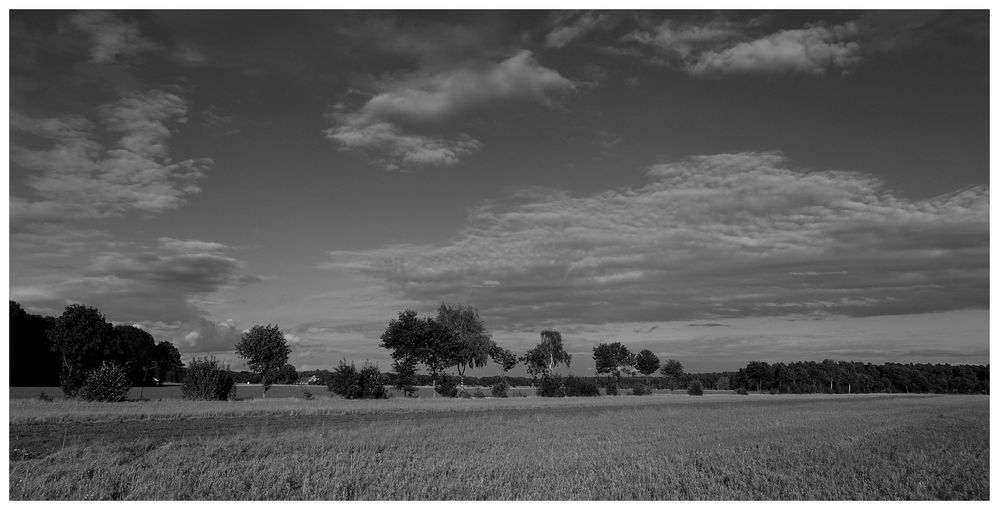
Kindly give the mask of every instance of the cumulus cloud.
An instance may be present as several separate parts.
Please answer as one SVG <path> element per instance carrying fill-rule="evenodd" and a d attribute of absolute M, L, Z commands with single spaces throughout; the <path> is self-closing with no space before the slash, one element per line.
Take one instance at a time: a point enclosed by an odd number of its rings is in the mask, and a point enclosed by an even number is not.
<path fill-rule="evenodd" d="M 625 40 L 634 41 L 653 48 L 678 62 L 688 73 L 696 76 L 756 72 L 772 73 L 783 72 L 819 75 L 834 69 L 847 70 L 862 60 L 861 31 L 857 22 L 853 21 L 831 26 L 816 24 L 794 29 L 781 30 L 768 34 L 760 33 L 762 18 L 739 24 L 722 18 L 704 22 L 679 22 L 675 20 L 666 20 L 652 30 L 636 30 L 626 36 Z"/>
<path fill-rule="evenodd" d="M 555 71 L 539 65 L 530 51 L 525 50 L 496 63 L 468 62 L 432 74 L 421 70 L 399 79 L 384 81 L 378 85 L 378 92 L 357 110 L 350 110 L 343 106 L 331 115 L 334 125 L 325 131 L 326 136 L 345 150 L 359 150 L 370 153 L 376 161 L 391 170 L 416 166 L 449 165 L 458 162 L 460 158 L 481 148 L 482 143 L 466 134 L 451 136 L 415 134 L 411 132 L 413 126 L 438 128 L 446 121 L 454 120 L 467 113 L 506 103 L 530 103 L 553 106 L 556 95 L 574 90 L 574 84 Z"/>
<path fill-rule="evenodd" d="M 38 196 L 33 199 L 17 196 L 10 197 L 12 223 L 36 221 L 57 221 L 118 216 L 130 210 L 158 213 L 184 205 L 187 196 L 200 192 L 198 183 L 213 162 L 206 158 L 174 162 L 169 155 L 168 141 L 172 133 L 170 125 L 184 122 L 187 109 L 186 101 L 174 94 L 158 89 L 139 94 L 127 94 L 115 101 L 100 106 L 98 122 L 76 115 L 66 115 L 54 118 L 37 118 L 11 111 L 10 124 L 12 132 L 11 163 L 29 171 L 27 184 Z M 99 140 L 102 129 L 117 137 L 107 146 Z"/>
<path fill-rule="evenodd" d="M 718 51 L 705 52 L 687 68 L 693 75 L 751 72 L 799 72 L 818 75 L 824 74 L 827 69 L 847 69 L 861 61 L 860 44 L 856 39 L 858 33 L 856 24 L 851 22 L 831 27 L 817 26 L 800 29 L 781 31 L 762 38 L 746 42 Z"/>
<path fill-rule="evenodd" d="M 125 21 L 111 13 L 105 12 L 90 11 L 75 14 L 70 19 L 70 25 L 88 35 L 90 42 L 90 48 L 91 60 L 96 63 L 110 63 L 137 56 L 143 53 L 163 49 L 160 45 L 142 36 L 137 24 Z"/>
<path fill-rule="evenodd" d="M 399 297 L 428 305 L 447 299 L 474 304 L 504 327 L 545 321 L 590 324 L 624 321 L 681 320 L 798 314 L 859 316 L 923 312 L 988 306 L 988 187 L 980 186 L 924 200 L 909 200 L 890 193 L 877 179 L 864 174 L 840 171 L 795 171 L 779 153 L 744 153 L 703 156 L 651 166 L 648 185 L 577 197 L 556 190 L 530 189 L 491 201 L 475 210 L 450 242 L 439 245 L 391 245 L 375 250 L 329 252 L 327 267 L 359 272 L 385 282 Z M 503 285 L 482 285 L 492 280 Z"/>

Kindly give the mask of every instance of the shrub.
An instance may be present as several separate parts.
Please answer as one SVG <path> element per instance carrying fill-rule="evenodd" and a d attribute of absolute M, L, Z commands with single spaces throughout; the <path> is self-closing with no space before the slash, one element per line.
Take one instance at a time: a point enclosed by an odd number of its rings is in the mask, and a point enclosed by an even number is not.
<path fill-rule="evenodd" d="M 474 393 L 472 397 L 479 398 L 485 398 L 486 395 L 483 392 L 480 388 L 477 388 Z"/>
<path fill-rule="evenodd" d="M 688 394 L 690 395 L 699 396 L 703 395 L 703 386 L 700 380 L 694 379 L 689 383 L 688 388 Z"/>
<path fill-rule="evenodd" d="M 491 386 L 491 393 L 493 397 L 502 398 L 507 398 L 508 396 L 509 384 L 505 381 L 502 380 Z"/>
<path fill-rule="evenodd" d="M 640 384 L 632 386 L 632 394 L 636 396 L 647 395 L 651 394 L 651 390 L 645 386 Z"/>
<path fill-rule="evenodd" d="M 545 374 L 542 378 L 540 383 L 536 390 L 537 395 L 543 397 L 565 397 L 565 390 L 562 383 L 562 378 L 556 374 L 549 375 Z"/>
<path fill-rule="evenodd" d="M 458 387 L 456 383 L 456 379 L 448 376 L 447 374 L 441 374 L 435 385 L 435 391 L 442 396 L 449 398 L 453 398 L 458 396 Z"/>
<path fill-rule="evenodd" d="M 208 358 L 194 358 L 184 372 L 184 381 L 182 387 L 183 398 L 197 400 L 234 400 L 236 392 L 235 382 L 229 370 L 213 357 Z"/>
<path fill-rule="evenodd" d="M 574 376 L 570 375 L 564 380 L 565 394 L 567 396 L 600 396 L 599 386 L 595 382 Z"/>
<path fill-rule="evenodd" d="M 130 384 L 128 375 L 124 368 L 114 362 L 103 362 L 100 367 L 87 373 L 85 381 L 78 394 L 80 398 L 91 401 L 114 402 L 120 402 L 126 399 L 130 388 Z"/>
<path fill-rule="evenodd" d="M 610 396 L 614 396 L 618 395 L 619 391 L 618 387 L 616 383 L 609 383 L 605 388 L 605 394 Z"/>
<path fill-rule="evenodd" d="M 39 394 L 38 399 L 45 402 L 53 402 L 54 398 L 48 395 L 43 391 Z"/>
<path fill-rule="evenodd" d="M 366 361 L 359 372 L 353 362 L 348 365 L 345 359 L 340 361 L 338 366 L 333 372 L 327 383 L 327 387 L 329 391 L 338 395 L 345 399 L 380 399 L 387 398 L 387 392 L 384 386 L 384 379 L 377 366 Z"/>
<path fill-rule="evenodd" d="M 748 392 L 746 388 L 744 387 L 739 387 L 736 391 L 737 394 L 742 395 L 748 395 Z"/>
<path fill-rule="evenodd" d="M 306 400 L 314 400 L 315 397 L 314 397 L 313 393 L 306 389 L 303 389 L 303 398 Z"/>

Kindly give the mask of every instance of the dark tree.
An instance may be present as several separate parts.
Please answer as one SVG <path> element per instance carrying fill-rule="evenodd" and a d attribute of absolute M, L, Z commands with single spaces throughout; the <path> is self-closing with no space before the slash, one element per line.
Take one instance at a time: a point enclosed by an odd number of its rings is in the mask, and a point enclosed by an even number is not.
<path fill-rule="evenodd" d="M 636 360 L 635 355 L 630 352 L 624 345 L 619 342 L 603 343 L 599 344 L 593 348 L 593 357 L 597 374 L 610 374 L 614 376 L 616 385 L 620 382 L 622 372 L 629 372 L 634 365 Z"/>
<path fill-rule="evenodd" d="M 442 303 L 438 310 L 437 322 L 449 329 L 459 346 L 456 358 L 456 365 L 459 378 L 459 386 L 464 388 L 464 373 L 467 368 L 481 368 L 486 365 L 491 351 L 495 346 L 490 333 L 486 328 L 477 311 L 472 307 Z"/>
<path fill-rule="evenodd" d="M 299 374 L 296 368 L 293 365 L 285 363 L 273 376 L 273 384 L 294 384 L 299 378 Z"/>
<path fill-rule="evenodd" d="M 753 361 L 748 364 L 746 368 L 746 374 L 750 381 L 756 385 L 758 391 L 762 391 L 763 387 L 768 387 L 773 379 L 774 374 L 772 366 L 765 362 L 759 361 Z"/>
<path fill-rule="evenodd" d="M 646 376 L 646 386 L 648 386 L 648 377 L 659 369 L 661 364 L 659 358 L 651 351 L 647 349 L 644 349 L 639 352 L 635 359 L 635 366 L 638 371 Z"/>
<path fill-rule="evenodd" d="M 235 352 L 238 356 L 247 360 L 249 368 L 261 376 L 263 391 L 263 398 L 265 398 L 275 376 L 287 362 L 291 350 L 277 325 L 271 325 L 263 326 L 255 325 L 246 333 L 242 336 L 241 340 L 236 346 Z"/>
<path fill-rule="evenodd" d="M 678 387 L 684 375 L 684 370 L 682 365 L 678 360 L 668 359 L 663 364 L 660 371 L 665 378 L 668 385 L 671 391 Z"/>
<path fill-rule="evenodd" d="M 163 382 L 181 382 L 180 375 L 184 366 L 182 362 L 180 353 L 172 343 L 167 341 L 160 341 L 156 346 L 154 353 L 156 380 L 154 381 L 157 385 Z"/>
<path fill-rule="evenodd" d="M 384 386 L 384 378 L 376 366 L 366 362 L 359 372 L 353 362 L 348 365 L 346 360 L 341 360 L 338 366 L 333 372 L 327 387 L 330 391 L 346 399 L 375 399 L 388 398 Z"/>
<path fill-rule="evenodd" d="M 506 373 L 517 365 L 518 359 L 514 353 L 508 349 L 494 345 L 490 353 L 490 356 L 496 364 L 500 366 L 503 372 L 503 381 L 507 380 Z"/>
<path fill-rule="evenodd" d="M 110 359 L 118 363 L 127 372 L 131 386 L 145 386 L 156 367 L 156 344 L 154 338 L 147 332 L 132 325 L 119 325 L 114 327 L 114 340 L 111 347 Z"/>
<path fill-rule="evenodd" d="M 97 309 L 77 304 L 67 306 L 61 317 L 57 318 L 53 327 L 47 333 L 55 351 L 59 353 L 61 360 L 60 386 L 66 396 L 75 396 L 85 381 L 86 373 L 99 367 L 102 361 L 108 358 L 111 345 L 114 339 L 114 328 Z"/>
<path fill-rule="evenodd" d="M 61 357 L 53 348 L 46 332 L 55 326 L 55 318 L 29 314 L 24 311 L 18 303 L 10 300 L 9 345 L 10 386 L 58 386 L 61 368 Z"/>
<path fill-rule="evenodd" d="M 406 310 L 399 313 L 398 319 L 393 319 L 381 337 L 381 346 L 390 350 L 390 356 L 395 360 L 409 360 L 423 364 L 429 373 L 435 386 L 437 379 L 443 376 L 446 369 L 458 364 L 462 353 L 462 345 L 449 328 L 430 317 L 419 318 L 414 310 Z"/>
<path fill-rule="evenodd" d="M 393 361 L 393 369 L 396 375 L 395 379 L 394 386 L 401 391 L 408 397 L 414 396 L 416 389 L 416 372 L 417 360 L 410 358 L 405 358 Z"/>
<path fill-rule="evenodd" d="M 527 371 L 531 375 L 532 380 L 540 376 L 551 376 L 556 366 L 562 364 L 569 368 L 571 361 L 571 355 L 565 351 L 561 335 L 558 331 L 550 330 L 541 331 L 541 342 L 522 356 L 520 360 L 527 366 Z"/>

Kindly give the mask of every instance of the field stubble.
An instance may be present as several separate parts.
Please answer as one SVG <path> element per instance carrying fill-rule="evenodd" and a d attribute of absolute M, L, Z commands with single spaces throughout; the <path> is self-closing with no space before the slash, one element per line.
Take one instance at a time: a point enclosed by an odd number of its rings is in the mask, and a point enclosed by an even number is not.
<path fill-rule="evenodd" d="M 345 401 L 253 402 L 258 422 L 239 422 L 240 413 L 184 416 L 186 408 L 160 414 L 140 409 L 110 412 L 98 405 L 88 413 L 64 403 L 61 419 L 38 410 L 54 403 L 11 404 L 10 499 L 444 499 L 638 499 L 643 500 L 846 499 L 988 499 L 988 396 L 852 397 L 811 397 L 769 396 L 699 398 L 672 396 L 584 399 L 393 400 L 350 407 Z M 19 434 L 49 424 L 68 430 L 92 427 L 98 432 L 45 453 L 16 457 Z M 123 429 L 158 423 L 167 431 L 185 421 L 194 432 L 123 435 Z M 236 425 L 211 433 L 210 424 L 228 418 Z"/>

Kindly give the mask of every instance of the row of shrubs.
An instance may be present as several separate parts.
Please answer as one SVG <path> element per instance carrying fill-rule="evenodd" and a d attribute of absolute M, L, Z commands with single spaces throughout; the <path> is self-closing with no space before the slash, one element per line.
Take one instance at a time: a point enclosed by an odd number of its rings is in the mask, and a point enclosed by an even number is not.
<path fill-rule="evenodd" d="M 236 388 L 234 379 L 229 369 L 213 358 L 194 358 L 187 368 L 182 389 L 183 398 L 198 400 L 231 400 L 235 398 Z M 327 384 L 329 391 L 346 399 L 382 399 L 388 397 L 383 377 L 376 366 L 366 363 L 358 370 L 354 364 L 342 360 Z M 130 388 L 127 372 L 120 365 L 110 362 L 89 373 L 78 395 L 85 400 L 114 402 L 125 401 Z M 536 388 L 537 395 L 544 397 L 594 397 L 602 395 L 595 381 L 573 376 L 545 375 Z M 435 389 L 443 397 L 484 398 L 485 394 L 480 390 L 470 393 L 460 387 L 455 378 L 445 376 L 436 382 Z M 506 398 L 510 396 L 510 386 L 506 380 L 502 380 L 492 386 L 490 392 L 493 397 Z M 688 388 L 689 395 L 703 395 L 703 386 L 699 380 L 692 380 Z M 652 393 L 651 389 L 642 384 L 631 387 L 632 395 L 644 395 Z M 606 385 L 605 394 L 613 396 L 621 391 L 616 383 Z M 739 394 L 745 394 L 745 390 L 740 388 Z"/>

